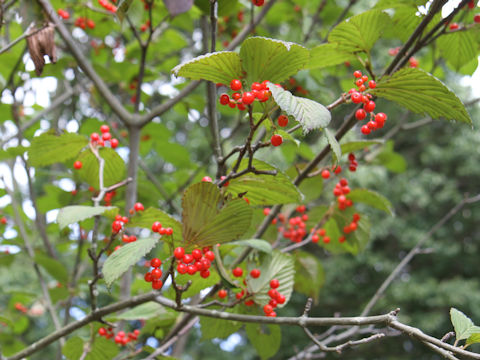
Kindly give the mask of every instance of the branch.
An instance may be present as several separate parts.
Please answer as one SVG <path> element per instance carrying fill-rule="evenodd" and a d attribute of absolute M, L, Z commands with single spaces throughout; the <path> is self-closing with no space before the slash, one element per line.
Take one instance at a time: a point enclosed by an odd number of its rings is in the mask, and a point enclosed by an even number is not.
<path fill-rule="evenodd" d="M 50 19 L 55 25 L 57 30 L 82 70 L 93 82 L 101 95 L 119 118 L 123 122 L 130 125 L 133 121 L 133 115 L 126 110 L 122 104 L 108 87 L 102 78 L 99 76 L 83 53 L 80 46 L 75 41 L 72 37 L 69 31 L 57 15 L 49 0 L 37 0 L 48 15 Z"/>

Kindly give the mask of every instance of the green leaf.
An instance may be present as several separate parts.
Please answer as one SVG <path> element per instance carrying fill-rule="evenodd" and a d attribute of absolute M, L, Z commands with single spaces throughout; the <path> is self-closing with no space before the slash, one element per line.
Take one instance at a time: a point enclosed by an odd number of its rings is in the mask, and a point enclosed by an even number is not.
<path fill-rule="evenodd" d="M 179 65 L 172 69 L 172 73 L 176 76 L 179 76 L 196 80 L 201 80 L 201 79 L 224 84 L 229 85 L 232 79 L 242 79 L 242 68 L 240 58 L 236 52 L 225 51 L 223 52 L 219 52 L 211 53 L 197 57 L 185 63 Z"/>
<path fill-rule="evenodd" d="M 329 129 L 325 128 L 325 134 L 328 142 L 330 146 L 336 160 L 335 162 L 337 162 L 341 159 L 342 153 L 342 152 L 341 148 L 335 136 Z"/>
<path fill-rule="evenodd" d="M 128 11 L 131 4 L 132 4 L 133 0 L 120 0 L 120 2 L 118 4 L 116 14 L 120 21 L 123 22 L 124 19 Z"/>
<path fill-rule="evenodd" d="M 356 202 L 364 203 L 365 204 L 381 210 L 393 216 L 394 214 L 392 205 L 389 200 L 382 195 L 374 191 L 367 189 L 358 188 L 351 191 L 347 196 L 347 197 L 355 203 Z"/>
<path fill-rule="evenodd" d="M 480 333 L 475 333 L 471 335 L 470 336 L 466 341 L 466 345 L 472 345 L 470 344 L 480 343 Z"/>
<path fill-rule="evenodd" d="M 99 155 L 104 159 L 105 163 L 103 174 L 104 178 L 104 188 L 115 184 L 125 179 L 126 170 L 124 161 L 113 149 L 104 147 L 99 149 Z M 79 154 L 78 160 L 82 162 L 83 166 L 80 170 L 76 170 L 82 180 L 97 189 L 99 188 L 99 163 L 97 159 L 90 149 Z"/>
<path fill-rule="evenodd" d="M 272 248 L 270 243 L 264 240 L 260 239 L 250 239 L 246 240 L 242 240 L 236 241 L 231 243 L 231 245 L 242 246 L 246 246 L 266 253 L 270 253 L 272 252 Z"/>
<path fill-rule="evenodd" d="M 119 351 L 118 345 L 114 342 L 103 337 L 95 337 L 95 340 L 91 349 L 85 358 L 85 360 L 110 360 L 116 357 Z"/>
<path fill-rule="evenodd" d="M 357 141 L 354 141 L 341 144 L 341 150 L 343 154 L 350 153 L 359 150 L 364 150 L 364 149 L 369 147 L 370 146 L 379 144 L 383 144 L 382 140 L 361 140 Z"/>
<path fill-rule="evenodd" d="M 79 205 L 71 205 L 73 206 L 68 206 L 61 209 L 60 210 L 57 216 L 57 222 L 61 229 L 65 228 L 67 225 L 82 221 L 89 218 L 93 217 L 97 215 L 101 215 L 107 211 L 115 209 L 115 207 L 96 206 L 98 207 Z"/>
<path fill-rule="evenodd" d="M 269 82 L 269 89 L 275 101 L 280 108 L 289 115 L 293 116 L 302 126 L 304 132 L 319 128 L 325 128 L 331 122 L 331 115 L 329 110 L 324 106 L 312 100 L 295 96 L 288 91 Z"/>
<path fill-rule="evenodd" d="M 155 302 L 149 302 L 139 305 L 120 314 L 112 316 L 113 321 L 122 320 L 126 320 L 130 321 L 135 320 L 147 320 L 152 318 L 161 317 L 168 315 L 170 316 L 170 313 L 161 305 Z"/>
<path fill-rule="evenodd" d="M 310 50 L 310 59 L 306 67 L 308 69 L 315 69 L 327 67 L 344 63 L 344 62 L 356 59 L 355 55 L 349 52 L 344 51 L 340 50 L 336 44 L 322 44 L 317 46 Z"/>
<path fill-rule="evenodd" d="M 158 241 L 158 238 L 143 238 L 131 243 L 124 245 L 119 249 L 115 251 L 108 257 L 103 266 L 102 272 L 106 283 L 109 288 L 113 282 L 126 272 L 129 268 L 135 264 L 144 256 L 151 251 Z"/>
<path fill-rule="evenodd" d="M 69 360 L 78 360 L 81 356 L 83 352 L 83 341 L 80 337 L 76 336 L 68 339 L 62 349 L 62 354 Z"/>
<path fill-rule="evenodd" d="M 73 133 L 65 133 L 59 136 L 54 135 L 47 133 L 45 133 L 39 136 L 34 137 L 28 150 L 28 157 L 30 165 L 36 167 L 44 166 L 62 162 L 76 157 L 81 150 L 89 143 L 85 136 Z"/>
<path fill-rule="evenodd" d="M 255 348 L 258 354 L 262 360 L 271 358 L 273 356 L 277 353 L 280 347 L 281 343 L 281 331 L 279 325 L 265 324 L 246 324 L 245 329 L 247 336 L 249 340 Z"/>
<path fill-rule="evenodd" d="M 472 335 L 480 332 L 480 327 L 475 326 L 472 320 L 463 313 L 455 308 L 451 308 L 450 313 L 451 321 L 455 331 L 456 336 L 456 340 L 460 340 L 467 339 Z"/>
<path fill-rule="evenodd" d="M 457 31 L 445 34 L 439 37 L 436 43 L 442 55 L 455 71 L 459 71 L 464 65 L 477 58 L 477 48 L 478 46 L 475 40 L 473 33 L 469 31 Z"/>
<path fill-rule="evenodd" d="M 16 147 L 12 147 L 5 149 L 7 150 L 1 150 L 0 148 L 0 160 L 3 161 L 8 159 L 12 159 L 18 156 L 23 154 L 29 148 L 22 146 L 14 146 Z"/>
<path fill-rule="evenodd" d="M 426 114 L 434 119 L 443 118 L 450 120 L 454 120 L 471 124 L 472 121 L 465 107 L 458 97 L 439 80 L 432 75 L 422 70 L 415 68 L 406 68 L 398 71 L 391 76 L 383 78 L 377 83 L 377 87 L 371 90 L 372 94 L 395 102 L 416 113 Z"/>
<path fill-rule="evenodd" d="M 41 253 L 37 253 L 34 258 L 35 262 L 41 266 L 54 278 L 63 285 L 67 285 L 69 278 L 69 276 L 65 266 L 58 261 Z"/>
<path fill-rule="evenodd" d="M 202 247 L 231 241 L 241 236 L 248 228 L 250 224 L 252 215 L 252 211 L 249 205 L 242 199 L 235 199 L 228 202 L 219 209 L 222 198 L 220 191 L 217 186 L 211 183 L 203 182 L 191 185 L 185 192 L 182 200 L 183 214 L 183 232 L 184 243 L 188 246 L 197 246 Z"/>
<path fill-rule="evenodd" d="M 262 37 L 251 37 L 243 42 L 240 51 L 240 56 L 243 68 L 247 74 L 247 83 L 260 82 L 266 80 L 275 83 L 281 82 L 296 74 L 300 70 L 304 68 L 309 59 L 309 50 L 300 45 L 294 43 Z"/>
<path fill-rule="evenodd" d="M 220 277 L 216 271 L 215 272 L 212 266 L 210 269 L 210 276 L 206 278 L 202 278 L 199 272 L 192 276 L 190 275 L 181 275 L 176 278 L 177 284 L 184 285 L 191 281 L 192 283 L 188 289 L 182 294 L 182 298 L 186 298 L 194 296 L 199 294 L 201 290 L 212 287 L 220 281 Z"/>
<path fill-rule="evenodd" d="M 260 160 L 254 159 L 252 163 L 256 170 L 271 171 L 277 171 L 276 176 L 264 174 L 257 175 L 252 173 L 246 174 L 230 181 L 229 185 L 225 189 L 226 193 L 231 193 L 237 196 L 244 193 L 252 205 L 270 205 L 277 204 L 298 203 L 301 199 L 301 195 L 299 191 L 292 182 L 290 178 L 282 172 L 271 165 Z M 248 166 L 248 159 L 244 159 L 241 163 L 238 171 L 241 171 Z"/>
<path fill-rule="evenodd" d="M 270 289 L 270 282 L 273 278 L 279 280 L 280 284 L 279 288 L 277 290 L 287 298 L 285 304 L 278 305 L 279 308 L 285 306 L 289 300 L 293 290 L 295 270 L 293 257 L 288 254 L 281 253 L 280 251 L 275 251 L 271 254 L 264 254 L 260 259 L 260 267 L 253 263 L 249 264 L 249 269 L 258 268 L 261 272 L 260 278 L 254 279 L 249 279 L 247 286 L 248 292 L 254 295 L 254 301 L 262 306 L 267 304 L 271 300 L 267 293 Z"/>
<path fill-rule="evenodd" d="M 350 18 L 337 25 L 330 33 L 328 37 L 328 42 L 337 44 L 339 50 L 342 50 L 351 52 L 362 51 L 369 52 L 375 43 L 381 36 L 383 31 L 390 23 L 390 17 L 385 13 L 379 10 L 370 10 Z"/>
<path fill-rule="evenodd" d="M 163 227 L 170 227 L 174 230 L 172 235 L 174 242 L 178 242 L 182 240 L 182 227 L 181 223 L 163 211 L 156 208 L 150 207 L 141 212 L 138 212 L 132 217 L 127 225 L 129 227 L 140 227 L 150 229 L 152 225 L 155 221 L 159 221 Z"/>
<path fill-rule="evenodd" d="M 304 251 L 297 251 L 295 254 L 296 261 L 295 262 L 295 282 L 294 289 L 299 292 L 309 297 L 312 297 L 316 303 L 319 298 L 320 290 L 325 281 L 325 275 L 323 267 L 317 257 Z"/>
<path fill-rule="evenodd" d="M 217 319 L 208 317 L 200 317 L 200 321 L 202 337 L 203 340 L 208 340 L 216 338 L 224 339 L 239 330 L 243 325 L 241 322 L 226 320 Z M 235 309 L 225 309 L 226 312 L 235 312 Z"/>

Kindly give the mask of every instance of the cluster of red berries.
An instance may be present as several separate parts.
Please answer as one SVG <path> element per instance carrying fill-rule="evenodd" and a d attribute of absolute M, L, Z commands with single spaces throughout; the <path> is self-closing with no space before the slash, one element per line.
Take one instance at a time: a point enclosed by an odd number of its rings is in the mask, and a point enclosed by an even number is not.
<path fill-rule="evenodd" d="M 114 149 L 119 146 L 119 142 L 116 138 L 112 138 L 112 136 L 110 132 L 110 129 L 108 125 L 101 125 L 100 128 L 101 135 L 95 132 L 90 135 L 91 142 L 96 145 L 101 147 L 105 146 L 105 141 L 109 141 L 111 148 Z"/>
<path fill-rule="evenodd" d="M 348 207 L 352 206 L 353 205 L 353 201 L 349 199 L 346 198 L 346 194 L 350 193 L 350 189 L 348 185 L 348 180 L 344 178 L 342 178 L 335 186 L 334 190 L 333 191 L 334 196 L 337 197 L 338 206 L 339 210 L 343 211 L 344 210 Z"/>
<path fill-rule="evenodd" d="M 449 29 L 455 31 L 453 30 L 458 30 L 460 27 L 461 26 L 457 23 L 453 23 L 449 25 Z M 471 0 L 468 4 L 469 9 L 472 10 L 476 7 L 475 1 L 473 0 Z M 473 19 L 475 23 L 480 23 L 480 14 L 476 14 Z"/>
<path fill-rule="evenodd" d="M 211 251 L 209 247 L 206 247 L 201 250 L 197 249 L 192 250 L 191 254 L 185 252 L 185 249 L 182 247 L 177 247 L 174 251 L 174 256 L 178 262 L 177 266 L 177 270 L 179 274 L 186 274 L 193 275 L 199 271 L 201 278 L 208 278 L 210 275 L 210 271 L 211 263 L 215 258 L 215 254 Z"/>
<path fill-rule="evenodd" d="M 243 86 L 241 81 L 238 79 L 233 79 L 230 84 L 230 88 L 233 92 L 231 97 L 225 93 L 221 94 L 220 99 L 220 104 L 227 105 L 232 108 L 236 107 L 240 110 L 245 110 L 247 106 L 252 104 L 256 100 L 263 102 L 267 101 L 270 97 L 270 93 L 267 84 L 268 80 L 263 81 L 262 83 L 254 82 L 251 87 L 251 91 L 238 92 L 241 91 Z"/>
<path fill-rule="evenodd" d="M 111 191 L 106 193 L 103 200 L 104 200 L 105 206 L 111 206 L 113 197 L 117 196 L 116 195 L 116 191 Z"/>
<path fill-rule="evenodd" d="M 140 333 L 141 332 L 137 329 L 132 332 L 126 333 L 124 331 L 120 331 L 115 335 L 112 328 L 111 327 L 107 328 L 102 327 L 98 329 L 98 334 L 101 336 L 105 337 L 107 339 L 114 338 L 114 342 L 122 346 L 124 346 L 128 344 L 128 343 L 132 341 L 136 341 Z"/>
<path fill-rule="evenodd" d="M 112 224 L 112 233 L 115 234 L 119 233 L 122 229 L 124 224 L 128 223 L 129 220 L 128 217 L 119 215 L 116 215 L 115 219 Z"/>
<path fill-rule="evenodd" d="M 263 0 L 252 0 L 253 5 L 260 7 L 263 6 L 265 1 Z"/>
<path fill-rule="evenodd" d="M 373 112 L 376 106 L 375 102 L 374 102 L 370 93 L 363 94 L 367 89 L 367 85 L 371 90 L 377 86 L 374 80 L 368 80 L 368 76 L 364 75 L 358 70 L 352 73 L 357 80 L 355 82 L 357 89 L 353 88 L 349 90 L 351 101 L 356 104 L 363 103 L 363 108 L 356 111 L 355 116 L 358 121 L 366 120 L 367 114 L 370 114 L 370 120 L 367 124 L 362 126 L 361 130 L 363 134 L 367 135 L 376 130 L 384 127 L 387 116 L 383 113 L 376 114 Z"/>
<path fill-rule="evenodd" d="M 358 162 L 356 160 L 355 154 L 353 153 L 349 153 L 348 158 L 349 162 L 350 162 L 349 166 L 349 170 L 352 172 L 355 172 L 357 168 L 358 164 Z"/>
<path fill-rule="evenodd" d="M 108 1 L 106 0 L 98 0 L 99 5 L 103 7 L 104 9 L 113 13 L 114 13 L 117 11 L 117 7 Z M 116 2 L 115 0 L 112 1 Z"/>
<path fill-rule="evenodd" d="M 160 222 L 156 221 L 152 224 L 152 228 L 151 226 L 152 231 L 160 234 L 161 235 L 172 235 L 173 233 L 173 229 L 169 227 L 165 228 L 164 228 Z"/>
<path fill-rule="evenodd" d="M 84 30 L 88 27 L 90 29 L 94 29 L 95 27 L 95 22 L 91 19 L 89 19 L 85 17 L 77 17 L 79 18 L 75 19 L 74 26 L 79 27 Z"/>
<path fill-rule="evenodd" d="M 321 175 L 323 179 L 328 179 L 330 176 L 330 170 L 326 169 L 324 169 L 323 171 L 322 169 Z M 332 167 L 332 170 L 337 176 L 340 172 L 341 174 L 342 169 L 340 165 L 337 165 Z"/>
<path fill-rule="evenodd" d="M 357 230 L 358 226 L 358 223 L 360 219 L 360 215 L 357 213 L 355 213 L 354 212 L 352 221 L 348 225 L 344 226 L 343 230 L 344 234 L 348 234 Z M 342 240 L 341 242 L 343 242 Z"/>
<path fill-rule="evenodd" d="M 320 237 L 322 237 L 322 241 L 326 244 L 330 243 L 331 240 L 329 236 L 327 236 L 326 231 L 325 229 L 321 228 L 322 229 L 317 229 L 313 234 L 311 238 L 312 242 L 317 244 L 320 239 Z M 314 230 L 313 228 L 312 230 Z"/>
<path fill-rule="evenodd" d="M 157 290 L 161 289 L 163 285 L 161 278 L 163 274 L 161 269 L 159 268 L 162 264 L 161 260 L 157 258 L 153 258 L 148 263 L 153 269 L 145 274 L 144 279 L 147 283 L 148 282 L 152 284 L 152 289 Z"/>
<path fill-rule="evenodd" d="M 60 8 L 60 9 L 57 10 L 57 14 L 62 18 L 65 19 L 65 20 L 70 18 L 70 16 L 69 12 L 65 10 Z"/>
<path fill-rule="evenodd" d="M 140 28 L 141 33 L 142 32 L 145 32 L 150 26 L 151 23 L 150 20 L 147 20 L 146 23 L 142 24 Z"/>
<path fill-rule="evenodd" d="M 290 218 L 288 222 L 288 227 L 284 227 L 287 225 L 286 222 L 285 215 L 279 213 L 278 217 L 272 220 L 272 224 L 276 224 L 278 219 L 284 226 L 279 226 L 278 230 L 284 237 L 289 239 L 293 242 L 300 242 L 307 233 L 306 228 L 306 221 L 308 221 L 308 215 L 305 213 L 306 209 L 305 205 L 298 205 L 296 211 L 301 215 L 295 216 Z M 263 212 L 266 217 L 270 212 L 270 208 L 264 208 Z"/>
<path fill-rule="evenodd" d="M 273 310 L 280 304 L 284 304 L 286 300 L 285 296 L 278 292 L 277 288 L 278 288 L 280 284 L 278 280 L 273 278 L 270 282 L 270 289 L 268 292 L 270 299 L 269 303 L 264 306 L 263 310 L 266 316 L 271 317 L 276 317 L 277 313 Z"/>
<path fill-rule="evenodd" d="M 28 308 L 21 303 L 20 302 L 16 302 L 14 306 L 16 310 L 17 310 L 23 313 L 27 313 L 28 312 Z"/>

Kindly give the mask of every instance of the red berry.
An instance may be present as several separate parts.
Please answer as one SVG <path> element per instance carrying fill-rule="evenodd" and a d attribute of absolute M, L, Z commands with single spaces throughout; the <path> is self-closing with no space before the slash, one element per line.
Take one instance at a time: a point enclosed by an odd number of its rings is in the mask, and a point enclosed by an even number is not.
<path fill-rule="evenodd" d="M 264 5 L 264 0 L 252 0 L 253 5 L 260 7 Z"/>
<path fill-rule="evenodd" d="M 276 298 L 277 303 L 280 304 L 284 304 L 286 300 L 286 297 L 284 295 L 280 294 L 278 294 L 278 296 Z"/>
<path fill-rule="evenodd" d="M 253 269 L 252 271 L 251 269 L 250 276 L 253 278 L 258 278 L 261 274 L 260 270 L 258 269 Z"/>
<path fill-rule="evenodd" d="M 150 262 L 150 266 L 156 268 L 160 267 L 162 263 L 160 259 L 156 258 L 153 258 Z"/>
<path fill-rule="evenodd" d="M 360 121 L 365 119 L 367 115 L 366 111 L 363 109 L 358 109 L 355 114 L 356 119 Z"/>
<path fill-rule="evenodd" d="M 162 226 L 160 222 L 157 221 L 153 223 L 151 228 L 153 232 L 159 232 L 159 230 L 160 230 Z"/>
<path fill-rule="evenodd" d="M 162 288 L 163 284 L 163 282 L 159 279 L 154 279 L 152 282 L 152 288 L 156 290 L 158 290 Z"/>
<path fill-rule="evenodd" d="M 213 182 L 212 178 L 208 176 L 205 176 L 202 178 L 202 182 Z"/>
<path fill-rule="evenodd" d="M 158 269 L 160 268 L 156 268 L 151 271 L 152 277 L 155 281 L 155 279 L 160 279 L 162 275 L 162 270 Z"/>
<path fill-rule="evenodd" d="M 112 229 L 114 233 L 117 233 L 122 229 L 123 223 L 120 221 L 117 220 L 112 223 Z"/>
<path fill-rule="evenodd" d="M 239 277 L 243 275 L 243 270 L 241 269 L 243 268 L 237 267 L 233 269 L 232 272 L 235 277 Z"/>
<path fill-rule="evenodd" d="M 136 212 L 145 210 L 144 209 L 144 207 L 142 203 L 138 202 L 134 204 L 134 208 Z"/>
<path fill-rule="evenodd" d="M 242 100 L 243 104 L 248 105 L 252 104 L 253 103 L 255 99 L 255 95 L 251 92 L 244 92 L 242 96 Z"/>
<path fill-rule="evenodd" d="M 192 251 L 192 255 L 195 260 L 197 260 L 201 259 L 203 255 L 202 254 L 201 250 L 199 249 L 195 249 Z"/>
<path fill-rule="evenodd" d="M 111 134 L 108 132 L 106 132 L 102 134 L 102 140 L 107 141 L 111 139 Z"/>
<path fill-rule="evenodd" d="M 284 127 L 288 125 L 288 117 L 285 115 L 280 115 L 277 120 L 278 124 L 280 127 Z"/>
<path fill-rule="evenodd" d="M 210 276 L 210 272 L 207 268 L 206 270 L 204 270 L 200 272 L 200 276 L 203 278 L 208 278 Z"/>
<path fill-rule="evenodd" d="M 376 82 L 374 80 L 370 80 L 368 84 L 369 88 L 374 89 L 376 86 Z"/>
<path fill-rule="evenodd" d="M 116 148 L 118 147 L 119 143 L 119 142 L 116 138 L 112 138 L 110 141 L 111 148 L 115 149 Z"/>
<path fill-rule="evenodd" d="M 185 253 L 185 251 L 183 247 L 177 247 L 176 249 L 175 247 L 174 254 L 175 258 L 179 260 L 182 259 Z"/>
<path fill-rule="evenodd" d="M 279 294 L 277 290 L 272 288 L 272 289 L 269 290 L 268 293 L 267 293 L 270 298 L 277 298 L 278 294 Z"/>
<path fill-rule="evenodd" d="M 270 299 L 269 304 L 269 305 L 273 306 L 271 307 L 273 308 L 277 307 L 277 303 L 278 304 L 276 300 L 277 299 Z"/>
<path fill-rule="evenodd" d="M 475 2 L 474 0 L 470 0 L 468 4 L 469 9 L 473 9 L 475 6 Z"/>
<path fill-rule="evenodd" d="M 73 165 L 74 168 L 78 170 L 79 169 L 81 169 L 83 165 L 81 161 L 75 161 Z"/>
<path fill-rule="evenodd" d="M 279 285 L 280 285 L 278 280 L 276 279 L 272 279 L 270 282 L 270 287 L 273 289 L 275 289 L 279 287 Z"/>
<path fill-rule="evenodd" d="M 354 77 L 359 78 L 363 77 L 362 76 L 362 75 L 361 71 L 358 70 L 353 73 Z"/>
<path fill-rule="evenodd" d="M 240 90 L 242 88 L 242 84 L 240 80 L 236 79 L 233 79 L 230 84 L 230 86 L 231 90 L 236 91 Z"/>
<path fill-rule="evenodd" d="M 232 94 L 232 98 L 236 101 L 238 101 L 242 96 L 240 93 L 236 92 Z"/>
<path fill-rule="evenodd" d="M 370 128 L 366 125 L 363 125 L 361 128 L 361 132 L 365 135 L 367 135 L 371 133 L 371 132 Z"/>
<path fill-rule="evenodd" d="M 315 235 L 312 235 L 312 242 L 317 243 L 318 243 L 319 239 L 319 236 L 317 234 L 313 234 Z"/>
<path fill-rule="evenodd" d="M 218 296 L 223 299 L 224 298 L 228 295 L 227 291 L 224 289 L 222 289 L 218 291 Z"/>
<path fill-rule="evenodd" d="M 263 309 L 263 310 L 265 314 L 271 314 L 269 313 L 273 312 L 273 307 L 269 304 L 268 304 L 264 306 Z"/>
<path fill-rule="evenodd" d="M 376 130 L 377 126 L 376 122 L 372 121 L 370 121 L 367 123 L 367 127 L 371 130 Z"/>
<path fill-rule="evenodd" d="M 252 306 L 254 305 L 254 301 L 251 299 L 247 300 L 243 303 L 247 306 Z"/>
<path fill-rule="evenodd" d="M 474 22 L 476 23 L 480 23 L 480 14 L 476 14 L 474 17 Z"/>
<path fill-rule="evenodd" d="M 94 133 L 91 134 L 90 137 L 93 142 L 95 142 L 99 140 L 100 139 L 100 135 L 99 134 L 94 132 Z"/>
<path fill-rule="evenodd" d="M 100 128 L 101 133 L 106 133 L 110 131 L 110 127 L 109 126 L 104 124 L 105 125 L 101 125 Z"/>
<path fill-rule="evenodd" d="M 184 263 L 186 264 L 190 264 L 194 259 L 192 255 L 190 254 L 186 254 L 182 256 L 184 257 L 182 258 Z"/>
<path fill-rule="evenodd" d="M 323 236 L 323 241 L 326 245 L 327 244 L 330 242 L 330 237 L 326 236 L 324 238 Z"/>
<path fill-rule="evenodd" d="M 185 264 L 181 263 L 180 262 L 177 266 L 177 269 L 178 273 L 183 274 L 185 274 L 187 271 L 187 266 Z"/>
<path fill-rule="evenodd" d="M 275 134 L 270 139 L 272 145 L 276 147 L 276 146 L 280 146 L 283 142 L 283 139 L 281 135 Z"/>
<path fill-rule="evenodd" d="M 382 128 L 387 118 L 387 115 L 383 113 L 377 113 L 375 116 L 375 122 L 379 123 L 377 124 L 382 124 Z"/>
<path fill-rule="evenodd" d="M 357 104 L 362 102 L 362 95 L 358 92 L 354 91 L 356 92 L 352 92 L 351 97 L 352 102 Z"/>
<path fill-rule="evenodd" d="M 321 174 L 322 178 L 327 179 L 330 177 L 330 171 L 326 169 L 322 171 Z"/>
<path fill-rule="evenodd" d="M 369 113 L 373 111 L 374 111 L 375 107 L 375 105 L 376 105 L 374 101 L 370 101 L 364 105 L 364 110 Z"/>
<path fill-rule="evenodd" d="M 341 173 L 342 169 L 341 166 L 338 165 L 334 170 L 334 173 L 337 174 Z"/>
<path fill-rule="evenodd" d="M 358 87 L 362 86 L 364 82 L 363 79 L 360 78 L 356 80 L 355 83 L 357 87 Z"/>
<path fill-rule="evenodd" d="M 214 252 L 209 250 L 210 251 L 205 252 L 204 256 L 210 261 L 213 261 L 215 259 L 215 255 Z"/>
<path fill-rule="evenodd" d="M 105 336 L 107 334 L 107 330 L 103 327 L 102 327 L 98 329 L 98 334 L 101 336 Z"/>
<path fill-rule="evenodd" d="M 452 25 L 451 23 L 449 27 L 450 29 L 451 30 L 455 30 L 459 28 L 459 27 L 458 23 L 452 23 Z"/>
<path fill-rule="evenodd" d="M 220 104 L 225 105 L 229 104 L 230 100 L 229 96 L 226 94 L 222 94 L 220 97 Z"/>
<path fill-rule="evenodd" d="M 190 275 L 194 275 L 197 271 L 196 267 L 193 265 L 188 265 L 187 268 L 187 273 Z"/>

